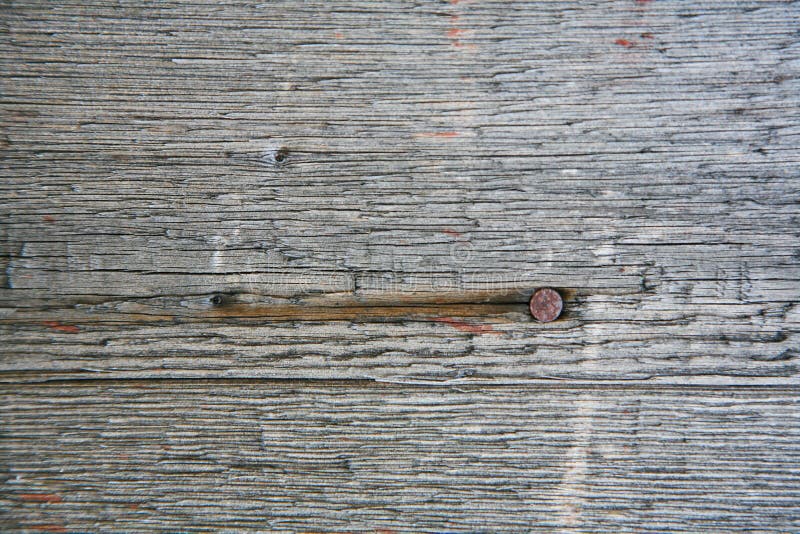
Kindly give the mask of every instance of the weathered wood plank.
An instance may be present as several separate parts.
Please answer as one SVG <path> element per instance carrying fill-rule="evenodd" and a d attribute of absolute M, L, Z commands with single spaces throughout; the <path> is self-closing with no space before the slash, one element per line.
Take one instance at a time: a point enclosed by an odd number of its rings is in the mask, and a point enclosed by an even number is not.
<path fill-rule="evenodd" d="M 2 398 L 0 456 L 6 471 L 1 495 L 4 529 L 68 531 L 192 531 L 245 530 L 346 531 L 518 531 L 534 530 L 700 532 L 742 531 L 787 532 L 800 530 L 800 413 L 797 389 L 759 388 L 518 388 L 421 388 L 348 382 L 218 382 L 185 381 L 66 383 L 5 388 Z"/>
<path fill-rule="evenodd" d="M 3 355 L 0 366 L 7 381 L 103 372 L 105 376 L 220 376 L 424 378 L 616 378 L 790 380 L 797 376 L 800 282 L 798 238 L 800 83 L 796 1 L 629 2 L 273 2 L 269 3 L 159 2 L 157 6 L 106 6 L 104 1 L 4 3 L 0 58 L 3 79 L 0 255 Z M 452 302 L 472 305 L 475 291 L 494 300 L 545 285 L 574 291 L 564 321 L 545 329 L 516 313 L 463 319 L 464 312 L 417 310 L 402 318 L 343 311 L 345 322 L 323 321 L 317 311 L 275 323 L 282 306 L 338 302 L 354 306 L 432 301 L 447 293 Z M 207 299 L 218 292 L 270 309 L 254 327 L 232 319 L 208 318 Z"/>

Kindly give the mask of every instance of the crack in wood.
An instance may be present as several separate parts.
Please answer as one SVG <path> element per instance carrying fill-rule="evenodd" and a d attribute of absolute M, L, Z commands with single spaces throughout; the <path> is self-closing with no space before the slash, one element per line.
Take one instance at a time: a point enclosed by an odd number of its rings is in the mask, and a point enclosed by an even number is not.
<path fill-rule="evenodd" d="M 36 323 L 63 332 L 77 333 L 80 329 L 68 323 L 93 324 L 147 323 L 169 321 L 214 323 L 218 321 L 269 322 L 287 322 L 302 321 L 315 322 L 338 321 L 369 322 L 435 321 L 453 326 L 459 330 L 482 333 L 480 324 L 459 321 L 467 319 L 498 323 L 527 322 L 532 320 L 528 306 L 531 291 L 487 291 L 483 292 L 456 292 L 437 294 L 416 293 L 412 294 L 388 294 L 362 298 L 338 294 L 318 295 L 292 299 L 268 299 L 250 294 L 216 294 L 192 297 L 185 299 L 155 299 L 151 302 L 131 301 L 110 302 L 102 305 L 79 306 L 33 310 L 19 309 L 0 319 L 0 324 L 27 324 Z M 575 302 L 578 290 L 562 288 L 558 291 L 569 301 Z"/>

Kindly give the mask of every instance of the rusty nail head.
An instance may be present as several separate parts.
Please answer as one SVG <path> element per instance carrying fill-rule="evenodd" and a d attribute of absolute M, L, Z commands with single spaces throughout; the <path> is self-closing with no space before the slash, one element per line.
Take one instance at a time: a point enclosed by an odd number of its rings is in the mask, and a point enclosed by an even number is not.
<path fill-rule="evenodd" d="M 563 302 L 559 293 L 553 289 L 549 288 L 542 288 L 535 291 L 530 300 L 530 311 L 534 318 L 541 322 L 551 322 L 558 318 L 562 311 L 563 306 Z"/>

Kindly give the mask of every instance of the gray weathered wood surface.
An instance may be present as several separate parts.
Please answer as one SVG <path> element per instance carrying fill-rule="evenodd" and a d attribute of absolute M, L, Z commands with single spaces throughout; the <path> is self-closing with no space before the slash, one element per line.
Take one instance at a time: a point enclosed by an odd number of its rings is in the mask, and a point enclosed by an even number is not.
<path fill-rule="evenodd" d="M 354 1 L 199 2 L 11 1 L 0 1 L 0 152 L 0 380 L 4 394 L 0 461 L 6 472 L 0 495 L 4 530 L 435 530 L 778 531 L 798 531 L 798 359 L 800 348 L 800 4 L 782 1 Z M 531 321 L 525 300 L 537 286 L 557 287 L 565 297 L 565 315 L 547 326 Z"/>
<path fill-rule="evenodd" d="M 316 531 L 461 531 L 590 530 L 668 532 L 679 530 L 699 532 L 740 530 L 790 532 L 800 529 L 797 503 L 800 498 L 800 407 L 795 389 L 608 388 L 511 386 L 454 389 L 347 382 L 274 383 L 217 380 L 208 382 L 170 381 L 113 381 L 21 386 L 4 397 L 2 454 L 11 461 L 3 504 L 14 509 L 12 529 L 65 525 L 77 531 L 121 530 L 213 531 L 246 529 Z"/>

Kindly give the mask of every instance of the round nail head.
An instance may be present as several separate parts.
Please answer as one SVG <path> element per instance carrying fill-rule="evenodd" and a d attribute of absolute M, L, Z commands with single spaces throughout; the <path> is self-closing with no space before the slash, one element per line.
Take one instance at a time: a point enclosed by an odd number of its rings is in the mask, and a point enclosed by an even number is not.
<path fill-rule="evenodd" d="M 551 322 L 558 318 L 562 311 L 563 303 L 561 296 L 558 292 L 550 288 L 542 288 L 535 291 L 530 301 L 530 311 L 534 318 L 541 322 Z"/>

